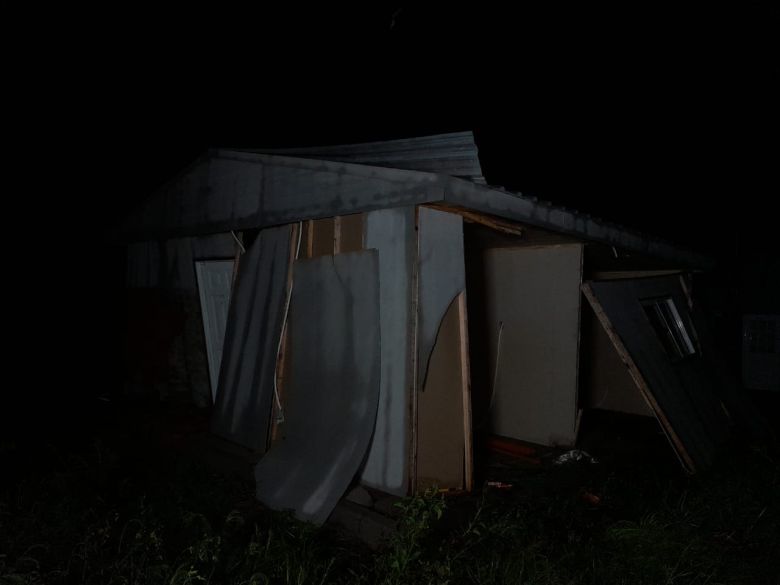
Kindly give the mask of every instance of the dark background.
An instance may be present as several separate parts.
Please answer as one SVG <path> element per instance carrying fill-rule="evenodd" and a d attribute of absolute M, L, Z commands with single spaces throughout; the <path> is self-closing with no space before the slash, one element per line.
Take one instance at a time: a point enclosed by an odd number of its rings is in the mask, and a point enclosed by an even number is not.
<path fill-rule="evenodd" d="M 33 306 L 10 316 L 21 320 L 8 395 L 22 406 L 3 409 L 13 420 L 5 425 L 27 433 L 64 433 L 78 425 L 83 400 L 117 388 L 121 371 L 124 309 L 122 252 L 106 236 L 131 208 L 211 146 L 261 147 L 318 145 L 473 129 L 488 182 L 608 219 L 710 254 L 719 266 L 704 282 L 728 360 L 738 367 L 739 317 L 743 312 L 778 312 L 778 263 L 775 202 L 778 190 L 778 10 L 768 3 L 744 3 L 731 8 L 661 6 L 609 7 L 520 4 L 514 9 L 490 9 L 479 4 L 430 8 L 384 3 L 367 8 L 290 6 L 242 14 L 187 8 L 172 14 L 128 12 L 57 15 L 42 35 L 47 44 L 29 63 L 16 56 L 26 108 L 8 113 L 30 145 L 23 150 L 25 189 L 16 191 L 33 224 L 17 222 L 16 254 L 26 285 L 16 292 Z"/>

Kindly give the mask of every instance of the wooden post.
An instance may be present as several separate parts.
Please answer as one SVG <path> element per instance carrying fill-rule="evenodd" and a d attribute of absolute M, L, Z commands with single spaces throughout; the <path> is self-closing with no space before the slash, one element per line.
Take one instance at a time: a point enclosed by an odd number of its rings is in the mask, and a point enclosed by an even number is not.
<path fill-rule="evenodd" d="M 418 432 L 418 388 L 417 384 L 418 372 L 418 340 L 419 316 L 419 207 L 415 206 L 415 225 L 413 235 L 415 239 L 415 245 L 411 285 L 412 292 L 411 297 L 409 336 L 410 340 L 409 407 L 410 420 L 409 431 L 409 442 L 408 491 L 409 495 L 417 494 L 417 454 Z"/>
<path fill-rule="evenodd" d="M 305 257 L 310 259 L 313 255 L 313 248 L 314 240 L 315 224 L 314 220 L 307 220 L 307 226 L 308 238 L 306 244 Z"/>
<path fill-rule="evenodd" d="M 473 491 L 473 450 L 471 393 L 470 378 L 470 368 L 466 292 L 462 291 L 458 297 L 459 334 L 460 342 L 460 356 L 464 426 L 464 484 L 467 491 Z"/>
<path fill-rule="evenodd" d="M 235 282 L 237 277 L 241 255 L 242 255 L 241 246 L 243 246 L 243 232 L 239 232 L 237 238 L 241 245 L 236 247 L 236 252 L 234 262 L 233 272 L 231 280 L 231 294 L 235 287 Z"/>
<path fill-rule="evenodd" d="M 274 373 L 277 391 L 280 402 L 283 395 L 284 383 L 288 377 L 290 362 L 288 357 L 290 345 L 290 341 L 288 333 L 288 326 L 289 306 L 286 301 L 287 313 L 283 316 L 284 324 L 281 332 L 280 351 L 278 355 Z M 298 241 L 299 233 L 302 238 L 302 225 L 298 224 L 294 224 L 291 231 L 290 247 L 289 256 L 287 277 L 286 294 L 288 298 L 291 294 L 293 283 L 293 272 L 296 252 L 298 249 Z M 278 425 L 273 414 L 277 409 L 276 397 L 273 398 L 271 411 L 272 415 L 271 419 L 269 447 L 276 439 L 278 435 Z"/>
<path fill-rule="evenodd" d="M 333 248 L 333 254 L 339 254 L 341 250 L 341 216 L 334 216 L 334 225 Z"/>

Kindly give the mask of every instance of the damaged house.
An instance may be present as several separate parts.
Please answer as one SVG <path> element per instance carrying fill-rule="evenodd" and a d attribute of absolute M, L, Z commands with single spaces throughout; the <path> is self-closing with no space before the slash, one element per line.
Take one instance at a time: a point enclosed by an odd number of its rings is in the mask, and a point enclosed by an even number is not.
<path fill-rule="evenodd" d="M 299 517 L 322 523 L 354 482 L 391 494 L 408 495 L 432 486 L 470 490 L 474 486 L 475 437 L 479 432 L 540 445 L 574 446 L 583 410 L 597 408 L 656 418 L 684 469 L 691 473 L 710 464 L 742 405 L 722 382 L 704 322 L 692 295 L 692 273 L 712 266 L 708 258 L 583 214 L 485 184 L 471 132 L 347 146 L 267 151 L 213 149 L 150 198 L 123 227 L 128 246 L 129 358 L 128 385 L 212 407 L 212 433 L 261 454 L 255 469 L 257 497 L 272 508 L 294 509 Z"/>

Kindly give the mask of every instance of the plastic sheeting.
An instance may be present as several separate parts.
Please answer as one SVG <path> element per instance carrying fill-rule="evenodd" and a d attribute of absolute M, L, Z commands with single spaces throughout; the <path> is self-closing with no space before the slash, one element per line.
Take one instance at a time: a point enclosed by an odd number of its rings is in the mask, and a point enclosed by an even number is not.
<path fill-rule="evenodd" d="M 238 274 L 228 316 L 222 362 L 211 429 L 217 434 L 252 449 L 265 451 L 273 394 L 273 383 L 286 294 L 291 232 L 290 225 L 262 230 L 240 261 Z"/>
<path fill-rule="evenodd" d="M 378 255 L 375 249 L 304 260 L 295 262 L 293 293 L 289 319 L 291 368 L 289 382 L 285 384 L 285 422 L 278 428 L 281 435 L 255 468 L 256 493 L 259 500 L 273 509 L 292 509 L 300 519 L 321 523 L 325 521 L 354 478 L 365 458 L 375 424 L 380 382 L 380 333 Z"/>

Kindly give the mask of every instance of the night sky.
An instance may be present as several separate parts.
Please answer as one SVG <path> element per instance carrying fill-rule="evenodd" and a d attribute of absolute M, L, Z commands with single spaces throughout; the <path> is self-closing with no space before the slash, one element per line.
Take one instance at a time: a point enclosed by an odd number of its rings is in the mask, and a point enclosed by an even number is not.
<path fill-rule="evenodd" d="M 391 4 L 384 7 L 359 10 L 333 9 L 260 15 L 232 34 L 217 18 L 213 26 L 221 34 L 198 43 L 209 30 L 177 24 L 185 39 L 166 37 L 164 28 L 136 43 L 116 41 L 117 49 L 95 98 L 90 125 L 101 148 L 100 186 L 111 181 L 110 195 L 97 202 L 109 216 L 118 216 L 210 146 L 266 147 L 329 144 L 474 129 L 487 181 L 657 234 L 716 255 L 728 255 L 777 193 L 778 76 L 775 10 L 756 3 L 733 11 L 526 8 L 506 13 L 482 8 L 420 9 Z"/>
<path fill-rule="evenodd" d="M 92 390 L 111 382 L 122 332 L 111 324 L 122 318 L 122 259 L 103 237 L 130 209 L 209 147 L 284 147 L 376 140 L 473 129 L 487 181 L 673 240 L 716 257 L 722 274 L 733 276 L 722 294 L 739 312 L 739 275 L 749 266 L 764 279 L 777 273 L 775 198 L 778 193 L 778 10 L 767 3 L 746 3 L 735 9 L 609 8 L 522 5 L 511 12 L 448 4 L 446 10 L 387 3 L 361 9 L 296 5 L 250 15 L 206 13 L 106 15 L 103 23 L 65 33 L 67 50 L 52 47 L 53 70 L 41 100 L 57 120 L 31 139 L 68 159 L 67 181 L 52 196 L 39 246 L 49 251 L 53 241 L 66 254 L 25 266 L 58 301 L 41 305 L 51 327 L 44 345 L 60 349 L 46 373 L 60 380 L 80 380 Z M 27 328 L 21 345 L 40 351 L 41 331 Z M 41 371 L 34 351 L 25 360 L 27 371 Z M 73 329 L 85 333 L 83 344 L 72 344 Z M 58 276 L 67 286 L 52 287 Z"/>

